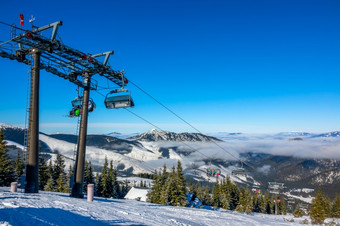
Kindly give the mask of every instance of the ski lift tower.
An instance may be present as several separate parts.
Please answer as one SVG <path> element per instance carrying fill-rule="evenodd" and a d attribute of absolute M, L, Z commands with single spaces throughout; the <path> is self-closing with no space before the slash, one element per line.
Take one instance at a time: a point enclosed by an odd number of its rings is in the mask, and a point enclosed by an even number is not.
<path fill-rule="evenodd" d="M 123 72 L 114 70 L 107 65 L 109 57 L 114 53 L 112 51 L 96 54 L 89 54 L 65 45 L 61 41 L 57 39 L 58 28 L 62 25 L 62 21 L 55 22 L 42 27 L 37 27 L 32 25 L 30 30 L 5 23 L 0 21 L 0 25 L 8 26 L 10 37 L 9 41 L 0 42 L 0 57 L 6 58 L 20 62 L 31 66 L 31 84 L 28 133 L 26 168 L 26 178 L 25 193 L 38 193 L 39 185 L 38 179 L 39 137 L 39 81 L 41 69 L 65 79 L 79 87 L 83 87 L 83 100 L 76 160 L 75 164 L 74 181 L 71 197 L 83 198 L 83 182 L 85 158 L 88 115 L 88 106 L 90 90 L 97 90 L 97 83 L 91 78 L 95 75 L 99 75 L 119 86 L 127 85 L 128 81 L 125 77 Z M 24 26 L 24 16 L 20 14 L 20 24 Z M 97 58 L 99 57 L 105 57 L 101 63 Z M 32 59 L 28 58 L 31 54 Z"/>

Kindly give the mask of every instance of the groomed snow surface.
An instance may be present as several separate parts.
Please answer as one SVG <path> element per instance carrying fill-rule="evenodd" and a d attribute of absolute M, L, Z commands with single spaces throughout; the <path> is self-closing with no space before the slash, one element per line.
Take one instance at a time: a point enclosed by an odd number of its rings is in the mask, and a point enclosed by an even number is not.
<path fill-rule="evenodd" d="M 271 225 L 302 225 L 298 223 L 307 218 L 294 218 L 291 215 L 281 216 L 258 214 L 246 214 L 223 210 L 214 211 L 205 209 L 199 209 L 180 207 L 176 207 L 154 204 L 132 200 L 108 199 L 95 197 L 93 202 L 89 202 L 85 199 L 70 198 L 68 194 L 63 193 L 47 192 L 40 191 L 38 194 L 12 193 L 8 187 L 0 187 L 0 225 L 83 225 L 212 225 L 216 226 L 223 225 Z M 294 219 L 294 224 L 287 221 Z"/>

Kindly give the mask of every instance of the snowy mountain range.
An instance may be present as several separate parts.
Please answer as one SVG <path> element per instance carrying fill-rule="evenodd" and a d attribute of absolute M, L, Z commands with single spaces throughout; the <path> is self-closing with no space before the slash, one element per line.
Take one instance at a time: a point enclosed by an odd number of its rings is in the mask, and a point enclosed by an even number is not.
<path fill-rule="evenodd" d="M 162 168 L 165 163 L 169 169 L 180 160 L 183 166 L 185 175 L 203 183 L 214 183 L 216 179 L 207 175 L 207 169 L 221 169 L 220 179 L 230 176 L 233 181 L 255 187 L 267 188 L 268 182 L 273 181 L 285 183 L 288 188 L 316 188 L 320 186 L 326 191 L 333 194 L 337 191 L 340 185 L 340 156 L 339 152 L 340 138 L 336 136 L 337 132 L 316 135 L 307 133 L 283 133 L 271 135 L 250 135 L 238 133 L 219 133 L 219 138 L 195 133 L 179 133 L 151 130 L 151 131 L 123 139 L 107 135 L 87 135 L 86 159 L 91 161 L 96 171 L 100 171 L 105 159 L 112 160 L 120 175 L 134 175 L 145 172 L 151 173 Z M 69 134 L 43 134 L 39 135 L 41 150 L 49 159 L 54 159 L 58 152 L 66 158 L 66 165 L 73 164 L 78 136 Z M 21 150 L 23 146 L 24 134 L 24 129 L 0 123 L 0 127 L 4 130 L 5 137 L 8 142 L 11 157 L 15 157 L 17 150 Z M 244 169 L 247 174 L 234 174 L 240 167 Z"/>
<path fill-rule="evenodd" d="M 204 142 L 220 142 L 221 140 L 214 137 L 205 135 L 198 133 L 178 133 L 163 131 L 161 131 L 154 129 L 151 130 L 145 133 L 128 138 L 128 139 L 142 141 L 146 142 L 165 141 L 176 141 L 180 142 L 182 141 L 199 142 L 197 141 Z"/>

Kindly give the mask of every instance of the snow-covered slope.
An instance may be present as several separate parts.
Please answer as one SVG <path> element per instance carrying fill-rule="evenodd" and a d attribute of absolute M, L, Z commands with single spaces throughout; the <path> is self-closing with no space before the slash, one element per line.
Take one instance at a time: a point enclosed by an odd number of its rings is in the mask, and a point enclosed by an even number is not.
<path fill-rule="evenodd" d="M 204 209 L 177 207 L 168 206 L 153 204 L 131 200 L 107 199 L 95 197 L 93 202 L 87 202 L 86 199 L 80 199 L 70 198 L 68 193 L 41 192 L 37 194 L 14 193 L 10 193 L 8 188 L 0 187 L 0 225 L 158 225 L 231 225 L 235 226 L 240 225 L 266 225 L 270 226 L 275 225 L 301 225 L 298 223 L 305 219 L 310 222 L 309 217 L 295 218 L 291 215 L 281 216 L 258 214 L 245 214 L 223 210 L 222 209 L 215 211 Z M 293 219 L 296 223 L 288 222 Z"/>

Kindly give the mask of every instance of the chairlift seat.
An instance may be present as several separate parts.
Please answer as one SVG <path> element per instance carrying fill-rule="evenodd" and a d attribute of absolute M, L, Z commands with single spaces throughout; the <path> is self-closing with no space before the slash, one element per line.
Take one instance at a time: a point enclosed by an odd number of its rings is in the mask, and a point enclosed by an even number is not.
<path fill-rule="evenodd" d="M 235 175 L 246 175 L 246 172 L 244 168 L 237 168 L 239 169 L 232 170 L 232 174 Z"/>
<path fill-rule="evenodd" d="M 120 108 L 133 107 L 134 105 L 134 103 L 131 97 L 130 91 L 129 91 L 126 89 L 116 89 L 118 90 L 113 90 L 107 94 L 104 102 L 107 109 L 115 109 Z"/>
<path fill-rule="evenodd" d="M 83 101 L 83 97 L 81 96 L 82 97 L 77 96 L 71 103 L 73 108 L 70 112 L 70 117 L 79 117 L 81 112 Z M 88 107 L 88 112 L 93 112 L 96 107 L 96 106 L 92 98 L 89 98 Z"/>

